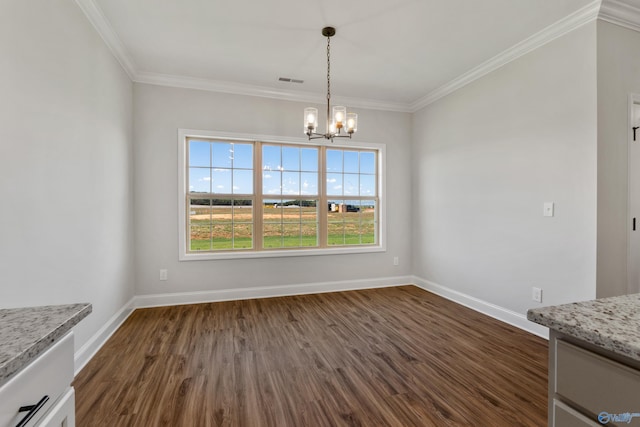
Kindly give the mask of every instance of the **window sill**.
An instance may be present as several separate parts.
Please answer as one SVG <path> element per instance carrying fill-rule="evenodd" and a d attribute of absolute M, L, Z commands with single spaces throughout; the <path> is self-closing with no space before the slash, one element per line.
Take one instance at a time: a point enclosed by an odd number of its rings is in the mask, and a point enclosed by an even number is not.
<path fill-rule="evenodd" d="M 305 249 L 301 250 L 297 249 L 279 250 L 247 251 L 224 252 L 214 253 L 209 252 L 205 253 L 181 253 L 179 259 L 181 261 L 223 260 L 236 259 L 273 258 L 280 258 L 310 256 L 336 255 L 368 253 L 386 252 L 386 247 L 380 246 L 363 246 L 361 247 L 347 247 L 314 249 Z"/>

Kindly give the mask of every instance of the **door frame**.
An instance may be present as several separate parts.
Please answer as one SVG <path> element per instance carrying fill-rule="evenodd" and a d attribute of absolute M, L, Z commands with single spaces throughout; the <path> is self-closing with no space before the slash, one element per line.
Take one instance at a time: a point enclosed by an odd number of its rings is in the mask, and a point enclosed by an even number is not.
<path fill-rule="evenodd" d="M 633 253 L 632 243 L 633 223 L 634 214 L 636 218 L 636 232 L 640 234 L 640 212 L 634 212 L 632 203 L 633 191 L 632 180 L 633 176 L 632 171 L 632 148 L 633 144 L 640 144 L 640 129 L 636 133 L 636 141 L 633 141 L 634 111 L 636 107 L 640 108 L 640 94 L 636 93 L 629 93 L 628 98 L 628 111 L 627 154 L 628 160 L 627 173 L 628 187 L 627 212 L 627 293 L 634 293 L 640 292 L 640 284 L 636 278 L 640 278 L 640 264 L 637 260 L 640 254 Z M 633 258 L 637 261 L 632 262 L 632 255 L 637 255 Z M 636 184 L 639 191 L 640 189 L 640 184 Z M 635 197 L 640 199 L 640 190 L 639 194 Z"/>

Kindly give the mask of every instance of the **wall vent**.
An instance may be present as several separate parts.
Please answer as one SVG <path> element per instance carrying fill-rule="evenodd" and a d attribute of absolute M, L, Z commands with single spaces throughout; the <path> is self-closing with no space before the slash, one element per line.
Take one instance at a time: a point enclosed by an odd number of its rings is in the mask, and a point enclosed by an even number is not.
<path fill-rule="evenodd" d="M 304 80 L 289 78 L 285 77 L 281 77 L 280 76 L 279 81 L 292 83 L 296 83 L 300 84 L 304 83 Z"/>

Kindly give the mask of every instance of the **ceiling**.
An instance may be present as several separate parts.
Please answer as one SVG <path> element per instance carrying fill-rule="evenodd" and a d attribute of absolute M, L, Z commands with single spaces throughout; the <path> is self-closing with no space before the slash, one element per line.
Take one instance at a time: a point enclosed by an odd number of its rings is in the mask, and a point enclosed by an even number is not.
<path fill-rule="evenodd" d="M 320 30 L 327 25 L 336 27 L 338 33 L 331 40 L 331 74 L 332 94 L 357 106 L 410 111 L 460 84 L 475 73 L 490 70 L 597 16 L 600 1 L 589 0 L 348 0 L 276 0 L 268 1 L 245 0 L 76 0 L 134 80 L 298 100 L 322 100 L 326 93 L 326 41 Z M 304 80 L 303 84 L 279 82 L 279 77 Z"/>

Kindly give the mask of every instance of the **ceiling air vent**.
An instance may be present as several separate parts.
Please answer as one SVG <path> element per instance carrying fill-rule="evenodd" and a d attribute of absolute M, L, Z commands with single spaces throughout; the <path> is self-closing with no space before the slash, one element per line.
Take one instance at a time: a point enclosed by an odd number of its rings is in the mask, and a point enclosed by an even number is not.
<path fill-rule="evenodd" d="M 284 77 L 280 77 L 279 80 L 279 81 L 292 83 L 296 83 L 300 84 L 304 83 L 304 80 L 289 78 Z"/>

